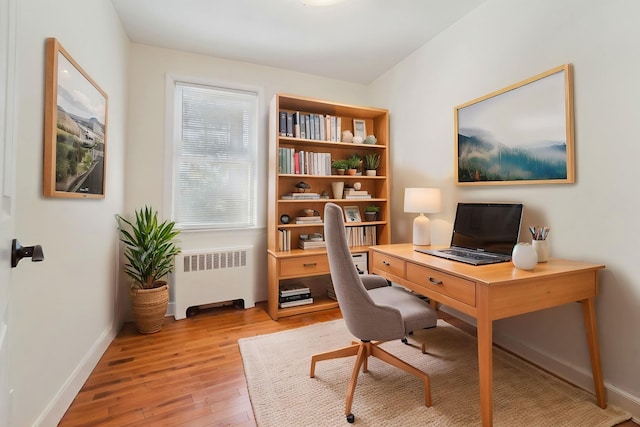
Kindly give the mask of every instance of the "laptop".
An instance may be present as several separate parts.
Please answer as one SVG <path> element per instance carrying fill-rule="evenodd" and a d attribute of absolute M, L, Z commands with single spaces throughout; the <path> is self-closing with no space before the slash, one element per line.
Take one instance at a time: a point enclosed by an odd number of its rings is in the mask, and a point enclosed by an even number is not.
<path fill-rule="evenodd" d="M 474 265 L 483 265 L 510 261 L 513 248 L 518 241 L 524 204 L 476 203 L 458 203 L 450 247 L 446 249 L 427 249 L 415 248 L 417 252 L 423 253 Z"/>

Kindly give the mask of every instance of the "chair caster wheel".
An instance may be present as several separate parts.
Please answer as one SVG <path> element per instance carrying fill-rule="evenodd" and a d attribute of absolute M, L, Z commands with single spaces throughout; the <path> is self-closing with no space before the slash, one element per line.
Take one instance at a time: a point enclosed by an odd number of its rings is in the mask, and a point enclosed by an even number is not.
<path fill-rule="evenodd" d="M 352 414 L 348 414 L 346 418 L 349 423 L 353 424 L 355 420 L 355 416 Z"/>
<path fill-rule="evenodd" d="M 405 337 L 406 338 L 402 338 L 401 341 L 403 343 L 406 345 L 408 345 L 409 344 L 407 338 Z"/>

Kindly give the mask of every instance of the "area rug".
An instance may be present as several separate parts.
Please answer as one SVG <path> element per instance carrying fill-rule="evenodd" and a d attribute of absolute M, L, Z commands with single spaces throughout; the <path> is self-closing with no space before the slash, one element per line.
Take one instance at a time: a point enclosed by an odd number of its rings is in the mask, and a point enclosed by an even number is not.
<path fill-rule="evenodd" d="M 352 408 L 356 426 L 481 426 L 476 339 L 439 319 L 437 328 L 418 332 L 409 341 L 427 342 L 427 354 L 422 354 L 419 348 L 402 344 L 399 340 L 381 345 L 387 350 L 429 374 L 432 394 L 432 407 L 425 407 L 422 381 L 374 358 L 369 358 L 369 373 L 360 375 Z M 315 379 L 309 377 L 311 355 L 348 345 L 353 338 L 341 319 L 287 331 L 242 339 L 239 343 L 253 409 L 258 426 L 347 426 L 344 410 L 346 389 L 355 357 L 317 362 Z M 524 426 L 611 426 L 630 418 L 629 414 L 612 406 L 602 409 L 597 406 L 593 395 L 570 385 L 506 352 L 494 348 L 494 426 Z"/>

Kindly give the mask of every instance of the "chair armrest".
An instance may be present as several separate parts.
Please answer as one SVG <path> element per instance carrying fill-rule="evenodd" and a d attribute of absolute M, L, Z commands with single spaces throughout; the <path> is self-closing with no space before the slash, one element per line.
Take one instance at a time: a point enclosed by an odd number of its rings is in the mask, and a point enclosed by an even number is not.
<path fill-rule="evenodd" d="M 381 276 L 370 274 L 359 275 L 362 281 L 365 288 L 369 290 L 382 287 L 389 286 L 389 284 L 386 279 Z"/>

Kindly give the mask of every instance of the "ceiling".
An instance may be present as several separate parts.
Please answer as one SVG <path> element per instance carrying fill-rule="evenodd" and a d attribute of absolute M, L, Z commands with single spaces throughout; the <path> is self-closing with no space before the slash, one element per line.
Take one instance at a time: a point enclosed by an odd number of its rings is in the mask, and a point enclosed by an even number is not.
<path fill-rule="evenodd" d="M 299 0 L 112 0 L 126 32 L 132 42 L 281 68 L 357 83 L 368 84 L 439 33 L 486 0 L 347 0 L 336 5 L 315 7 L 305 5 Z"/>

